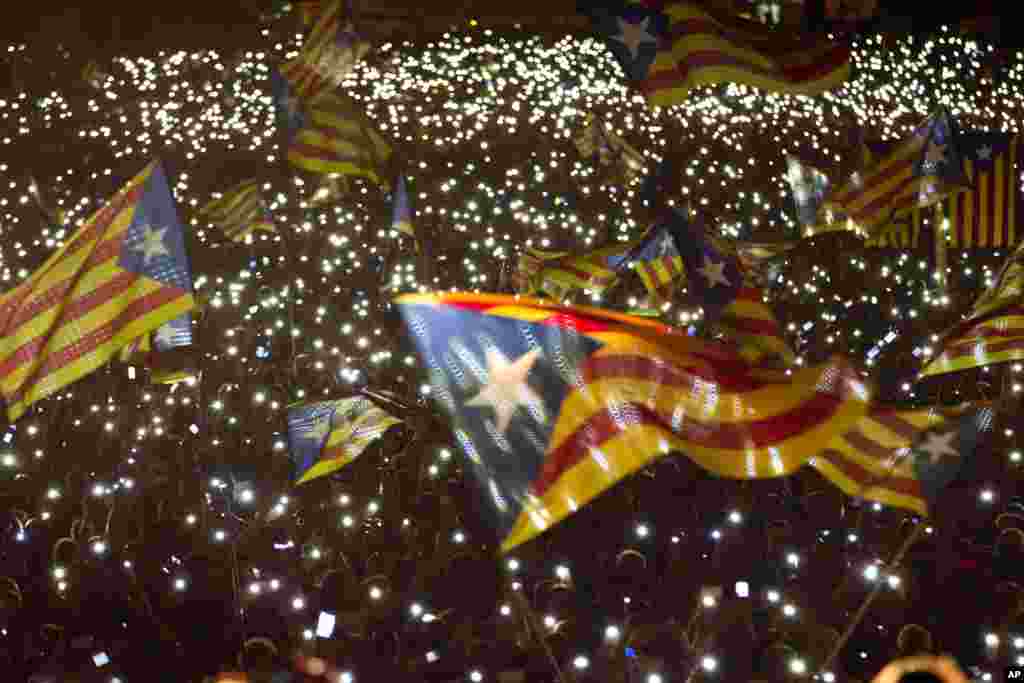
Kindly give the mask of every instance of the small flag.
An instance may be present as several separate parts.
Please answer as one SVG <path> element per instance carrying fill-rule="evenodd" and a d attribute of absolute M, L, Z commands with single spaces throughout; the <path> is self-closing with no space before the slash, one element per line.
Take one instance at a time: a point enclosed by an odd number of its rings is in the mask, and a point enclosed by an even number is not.
<path fill-rule="evenodd" d="M 288 160 L 294 167 L 314 173 L 325 175 L 333 174 L 364 177 L 383 185 L 381 178 L 382 167 L 391 157 L 391 147 L 373 127 L 373 125 L 355 103 L 341 96 L 332 94 L 324 97 L 308 111 L 308 124 L 296 134 L 288 149 Z"/>
<path fill-rule="evenodd" d="M 693 2 L 679 1 L 667 3 L 659 12 L 658 4 L 636 0 L 619 0 L 610 10 L 579 2 L 580 11 L 590 17 L 597 31 L 603 35 L 626 75 L 654 106 L 669 106 L 684 102 L 693 88 L 733 82 L 779 93 L 814 95 L 836 88 L 848 79 L 850 71 L 850 51 L 848 47 L 821 37 L 811 41 L 790 39 L 766 27 L 734 18 L 715 17 Z"/>
<path fill-rule="evenodd" d="M 832 440 L 826 449 L 812 459 L 808 464 L 849 495 L 912 511 L 923 516 L 929 516 L 940 503 L 941 494 L 970 460 L 984 435 L 992 430 L 994 419 L 992 408 L 986 406 L 959 411 L 932 409 L 909 411 L 875 408 L 848 431 Z"/>
<path fill-rule="evenodd" d="M 411 238 L 416 246 L 417 251 L 419 251 L 419 245 L 413 225 L 412 219 L 413 219 L 412 211 L 408 195 L 404 176 L 400 176 L 398 180 L 393 205 L 392 228 L 401 233 Z"/>
<path fill-rule="evenodd" d="M 825 202 L 826 207 L 843 214 L 859 229 L 873 238 L 898 215 L 911 212 L 915 207 L 930 206 L 948 195 L 965 189 L 968 181 L 963 169 L 955 119 L 941 108 L 911 135 L 864 171 L 863 176 L 856 174 L 844 185 L 831 191 Z"/>
<path fill-rule="evenodd" d="M 128 344 L 195 307 L 183 231 L 162 165 L 154 161 L 90 218 L 67 242 L 24 282 L 0 297 L 0 385 L 12 423 L 32 405 L 99 368 Z"/>
<path fill-rule="evenodd" d="M 342 18 L 346 11 L 341 0 L 333 0 L 324 4 L 303 44 L 298 56 L 281 65 L 280 72 L 290 84 L 295 95 L 303 102 L 313 104 L 338 87 L 370 49 L 369 44 L 362 40 L 353 30 L 351 23 L 343 25 Z"/>
<path fill-rule="evenodd" d="M 233 187 L 217 199 L 211 201 L 198 211 L 197 215 L 204 218 L 221 229 L 225 236 L 235 242 L 244 242 L 257 231 L 275 233 L 276 229 L 264 203 L 258 182 L 254 180 L 246 180 Z"/>
<path fill-rule="evenodd" d="M 351 398 L 298 405 L 289 409 L 289 436 L 292 459 L 296 466 L 296 485 L 338 470 L 359 456 L 371 442 L 380 437 L 392 426 L 401 422 L 364 397 Z"/>
<path fill-rule="evenodd" d="M 1019 135 L 1001 133 L 967 132 L 960 137 L 966 172 L 971 179 L 971 186 L 969 190 L 947 198 L 942 202 L 942 212 L 948 221 L 947 232 L 950 247 L 956 249 L 993 248 L 1009 248 L 1017 245 L 1016 216 L 1021 200 L 1018 163 Z"/>
<path fill-rule="evenodd" d="M 790 367 L 794 365 L 796 357 L 786 338 L 781 326 L 773 310 L 764 300 L 764 291 L 746 280 L 744 286 L 739 289 L 734 299 L 725 306 L 713 324 L 716 329 L 724 334 L 728 342 L 735 345 L 741 357 L 753 364 L 769 364 Z"/>
<path fill-rule="evenodd" d="M 620 270 L 631 266 L 641 280 L 652 303 L 657 307 L 665 303 L 671 298 L 672 284 L 683 275 L 684 262 L 672 233 L 665 224 L 655 223 L 647 232 L 637 245 L 620 264 Z"/>
<path fill-rule="evenodd" d="M 798 221 L 804 228 L 805 236 L 810 236 L 824 231 L 818 228 L 824 217 L 821 214 L 822 205 L 829 186 L 828 176 L 809 165 L 805 164 L 796 157 L 791 155 L 787 155 L 787 179 L 791 188 Z"/>
<path fill-rule="evenodd" d="M 635 246 L 635 242 L 615 244 L 580 255 L 574 256 L 567 252 L 555 252 L 529 248 L 520 256 L 519 267 L 516 281 L 517 291 L 530 293 L 543 292 L 557 300 L 563 300 L 572 292 L 581 290 L 604 293 L 617 283 L 617 270 L 628 252 Z"/>
<path fill-rule="evenodd" d="M 625 477 L 676 449 L 712 473 L 735 478 L 782 477 L 802 466 L 823 444 L 850 429 L 866 413 L 869 393 L 853 369 L 840 360 L 820 366 L 783 371 L 749 365 L 725 346 L 687 336 L 685 332 L 647 319 L 592 308 L 559 306 L 521 297 L 465 294 L 405 295 L 396 301 L 426 364 L 433 397 L 452 419 L 456 437 L 484 493 L 506 551 L 540 534 Z"/>
<path fill-rule="evenodd" d="M 940 355 L 926 365 L 920 372 L 920 378 L 1001 363 L 1024 360 L 1024 242 L 1021 242 L 1004 264 L 995 282 L 976 301 L 968 317 L 943 335 Z"/>

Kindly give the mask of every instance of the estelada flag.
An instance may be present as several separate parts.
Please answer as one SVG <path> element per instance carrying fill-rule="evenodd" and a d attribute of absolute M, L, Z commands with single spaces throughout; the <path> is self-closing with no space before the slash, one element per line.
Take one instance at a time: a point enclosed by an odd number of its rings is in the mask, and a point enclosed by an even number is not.
<path fill-rule="evenodd" d="M 403 295 L 396 301 L 426 365 L 433 397 L 452 419 L 455 435 L 485 495 L 506 551 L 549 529 L 625 477 L 675 449 L 717 475 L 739 478 L 777 477 L 794 472 L 833 437 L 846 431 L 866 413 L 870 391 L 840 357 L 826 364 L 787 371 L 752 365 L 726 346 L 688 336 L 686 332 L 651 320 L 590 308 L 561 306 L 520 297 L 476 294 Z"/>

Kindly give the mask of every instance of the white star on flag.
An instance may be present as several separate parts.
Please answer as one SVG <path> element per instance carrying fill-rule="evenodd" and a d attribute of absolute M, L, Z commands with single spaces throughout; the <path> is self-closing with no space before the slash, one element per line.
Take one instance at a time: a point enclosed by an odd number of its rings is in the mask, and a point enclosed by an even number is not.
<path fill-rule="evenodd" d="M 992 146 L 985 146 L 978 149 L 977 155 L 979 160 L 988 160 L 991 158 L 992 150 Z"/>
<path fill-rule="evenodd" d="M 173 342 L 176 331 L 175 327 L 169 323 L 159 328 L 156 334 L 156 340 L 160 345 L 169 346 Z"/>
<path fill-rule="evenodd" d="M 933 433 L 926 436 L 926 442 L 919 449 L 929 455 L 931 464 L 937 464 L 939 460 L 945 457 L 958 457 L 959 453 L 952 443 L 957 434 L 954 430 L 943 434 L 937 434 Z"/>
<path fill-rule="evenodd" d="M 140 244 L 134 248 L 143 253 L 143 257 L 144 265 L 148 265 L 151 258 L 157 257 L 163 255 L 169 257 L 170 253 L 163 241 L 163 236 L 167 231 L 167 229 L 157 230 L 147 224 L 143 229 L 145 234 Z"/>
<path fill-rule="evenodd" d="M 637 60 L 639 47 L 644 43 L 657 43 L 657 39 L 647 31 L 650 20 L 650 18 L 646 18 L 639 23 L 632 23 L 622 18 L 618 18 L 619 30 L 619 34 L 611 38 L 621 43 L 628 49 L 633 60 Z"/>
<path fill-rule="evenodd" d="M 527 377 L 541 353 L 540 349 L 534 349 L 510 363 L 508 359 L 498 350 L 489 347 L 486 351 L 488 382 L 475 397 L 465 404 L 469 407 L 489 407 L 495 411 L 498 432 L 505 433 L 515 412 L 520 406 L 527 405 L 543 406 L 540 397 L 527 383 Z"/>
<path fill-rule="evenodd" d="M 731 283 L 724 273 L 725 265 L 725 261 L 717 262 L 713 262 L 705 253 L 704 258 L 704 265 L 698 270 L 708 282 L 708 288 L 714 288 L 719 283 L 727 287 L 731 285 Z"/>

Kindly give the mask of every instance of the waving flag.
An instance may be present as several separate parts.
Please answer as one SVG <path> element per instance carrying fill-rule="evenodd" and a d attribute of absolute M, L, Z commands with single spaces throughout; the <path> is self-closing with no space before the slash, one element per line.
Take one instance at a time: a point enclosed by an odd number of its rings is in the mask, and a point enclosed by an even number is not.
<path fill-rule="evenodd" d="M 682 211 L 671 209 L 665 213 L 662 222 L 665 230 L 672 236 L 688 277 L 688 284 L 691 295 L 701 304 L 709 321 L 716 321 L 723 310 L 733 302 L 744 284 L 744 273 L 738 258 L 729 243 L 708 233 L 701 224 Z"/>
<path fill-rule="evenodd" d="M 296 486 L 314 478 L 326 475 L 339 469 L 355 459 L 375 440 L 379 438 L 391 427 L 401 421 L 379 408 L 367 398 L 355 397 L 300 405 L 289 408 L 289 435 L 291 454 L 296 467 Z"/>
<path fill-rule="evenodd" d="M 956 249 L 991 248 L 1008 248 L 1017 245 L 1016 218 L 1021 199 L 1018 159 L 1020 136 L 1015 134 L 975 132 L 966 132 L 960 137 L 966 171 L 971 179 L 970 190 L 947 198 L 942 204 L 944 217 L 948 222 L 947 232 L 950 247 Z"/>
<path fill-rule="evenodd" d="M 809 465 L 849 495 L 912 511 L 927 516 L 937 506 L 942 490 L 952 482 L 972 456 L 983 436 L 992 430 L 994 419 L 991 407 L 983 406 L 966 411 L 956 411 L 933 409 L 906 411 L 878 408 L 862 418 L 852 429 L 835 438 L 823 452 L 811 459 Z"/>
<path fill-rule="evenodd" d="M 920 378 L 1006 362 L 1024 360 L 1024 242 L 1022 242 L 1004 264 L 995 282 L 977 300 L 968 318 L 944 334 L 940 354 L 922 369 Z"/>
<path fill-rule="evenodd" d="M 433 396 L 451 417 L 457 439 L 493 510 L 494 522 L 508 550 L 549 528 L 631 473 L 677 448 L 703 467 L 721 476 L 747 478 L 782 476 L 798 469 L 825 443 L 854 425 L 866 412 L 868 391 L 851 368 L 841 361 L 787 372 L 752 366 L 721 345 L 686 336 L 685 332 L 649 320 L 591 308 L 564 307 L 519 297 L 488 295 L 403 295 L 397 302 L 427 366 Z"/>
<path fill-rule="evenodd" d="M 195 307 L 191 277 L 184 246 L 184 234 L 162 166 L 154 161 L 87 221 L 62 247 L 22 284 L 0 297 L 0 388 L 6 401 L 11 422 L 21 416 L 30 406 L 100 367 L 128 344 Z"/>
<path fill-rule="evenodd" d="M 290 84 L 296 97 L 311 105 L 338 87 L 368 51 L 370 46 L 353 32 L 351 24 L 342 25 L 343 15 L 347 14 L 342 0 L 333 0 L 323 5 L 305 40 L 297 57 L 281 65 L 280 72 Z"/>
<path fill-rule="evenodd" d="M 651 304 L 656 307 L 662 305 L 670 299 L 672 284 L 683 275 L 683 260 L 672 234 L 666 225 L 659 223 L 651 227 L 640 241 L 621 262 L 619 268 L 632 267 L 640 278 L 648 294 Z"/>
<path fill-rule="evenodd" d="M 615 244 L 580 255 L 573 255 L 568 252 L 555 252 L 528 247 L 520 256 L 516 282 L 517 291 L 524 294 L 534 294 L 542 292 L 553 298 L 561 300 L 574 291 L 587 290 L 601 293 L 611 288 L 617 281 L 617 274 L 626 256 L 636 245 L 635 241 Z"/>
<path fill-rule="evenodd" d="M 389 159 L 392 151 L 390 146 L 373 127 L 372 123 L 354 102 L 340 96 L 331 94 L 324 97 L 307 112 L 307 123 L 293 138 L 288 149 L 288 160 L 295 167 L 313 173 L 327 175 L 361 176 L 380 184 L 387 184 L 381 179 L 382 167 Z"/>
<path fill-rule="evenodd" d="M 254 180 L 248 180 L 240 183 L 226 192 L 219 198 L 208 203 L 197 212 L 199 216 L 218 226 L 226 237 L 236 242 L 243 242 L 256 231 L 277 232 L 263 200 L 258 182 Z"/>
<path fill-rule="evenodd" d="M 653 105 L 670 106 L 684 101 L 695 87 L 733 82 L 771 91 L 793 94 L 815 95 L 837 87 L 848 79 L 850 71 L 850 51 L 848 47 L 816 37 L 812 42 L 789 40 L 778 32 L 759 25 L 733 18 L 714 17 L 694 2 L 669 2 L 661 12 L 656 8 L 660 4 L 635 0 L 619 0 L 610 9 L 589 7 L 589 3 L 579 2 L 580 11 L 590 16 L 598 32 L 604 36 L 627 76 Z"/>
<path fill-rule="evenodd" d="M 949 195 L 966 189 L 969 182 L 964 170 L 955 120 L 944 109 L 940 109 L 910 136 L 865 170 L 863 176 L 857 174 L 845 184 L 831 192 L 825 202 L 826 207 L 845 215 L 861 230 L 874 238 L 890 223 L 895 215 L 908 214 L 917 208 L 933 205 Z"/>

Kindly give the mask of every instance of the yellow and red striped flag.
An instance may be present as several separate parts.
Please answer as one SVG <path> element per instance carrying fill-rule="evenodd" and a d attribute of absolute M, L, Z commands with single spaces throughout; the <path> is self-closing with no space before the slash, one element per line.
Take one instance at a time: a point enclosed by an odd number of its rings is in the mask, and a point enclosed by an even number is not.
<path fill-rule="evenodd" d="M 764 291 L 748 281 L 737 292 L 735 298 L 722 309 L 718 318 L 714 323 L 715 327 L 725 335 L 729 342 L 736 345 L 741 356 L 750 363 L 759 364 L 779 364 L 785 367 L 793 366 L 796 357 L 773 310 L 764 300 Z"/>
<path fill-rule="evenodd" d="M 309 110 L 305 127 L 298 131 L 290 143 L 287 154 L 289 162 L 295 167 L 315 174 L 365 177 L 381 185 L 386 185 L 387 181 L 382 179 L 383 167 L 391 157 L 392 148 L 374 128 L 372 123 L 354 102 L 335 94 L 328 94 Z"/>
<path fill-rule="evenodd" d="M 1021 242 L 1003 266 L 997 279 L 976 301 L 968 318 L 943 335 L 940 355 L 926 365 L 920 372 L 920 378 L 1001 363 L 1024 360 L 1024 242 Z"/>
<path fill-rule="evenodd" d="M 946 111 L 941 108 L 926 121 L 908 138 L 893 148 L 864 171 L 863 175 L 857 174 L 827 197 L 824 206 L 847 217 L 850 222 L 874 240 L 889 225 L 894 217 L 937 203 L 947 196 L 966 189 L 969 181 L 963 167 L 955 119 Z"/>
<path fill-rule="evenodd" d="M 275 233 L 276 229 L 264 203 L 258 182 L 254 180 L 246 180 L 235 186 L 218 198 L 211 201 L 198 210 L 197 215 L 219 227 L 227 238 L 235 242 L 243 242 L 256 231 Z"/>
<path fill-rule="evenodd" d="M 19 418 L 30 406 L 100 367 L 126 345 L 195 307 L 183 231 L 162 165 L 154 161 L 87 221 L 69 240 L 23 283 L 0 297 L 0 386 L 11 422 Z"/>
<path fill-rule="evenodd" d="M 636 246 L 637 241 L 616 244 L 579 255 L 573 255 L 567 252 L 557 252 L 528 247 L 520 256 L 518 272 L 516 278 L 517 291 L 524 294 L 534 294 L 542 292 L 555 299 L 563 299 L 573 291 L 586 290 L 602 293 L 611 288 L 618 280 L 617 268 L 624 256 Z"/>
<path fill-rule="evenodd" d="M 714 16 L 694 2 L 682 1 L 670 2 L 661 10 L 656 3 L 643 0 L 621 0 L 614 9 L 590 8 L 585 10 L 599 32 L 603 34 L 626 74 L 653 105 L 671 106 L 685 101 L 691 90 L 700 86 L 733 83 L 743 84 L 769 91 L 793 94 L 816 95 L 837 87 L 850 77 L 850 47 L 823 38 L 794 40 L 766 27 L 733 17 Z"/>
<path fill-rule="evenodd" d="M 848 431 L 832 440 L 823 451 L 810 460 L 809 465 L 849 495 L 912 511 L 926 517 L 933 511 L 943 490 L 956 476 L 972 455 L 983 435 L 991 430 L 994 422 L 992 410 L 987 406 L 977 406 L 973 409 L 945 410 L 933 408 L 909 411 L 901 411 L 888 408 L 875 408 Z"/>
<path fill-rule="evenodd" d="M 618 481 L 676 449 L 716 475 L 745 479 L 783 476 L 798 470 L 826 443 L 853 427 L 867 412 L 870 392 L 853 368 L 839 358 L 819 366 L 787 370 L 751 365 L 726 346 L 688 336 L 686 332 L 654 321 L 593 308 L 563 306 L 512 296 L 464 294 L 405 295 L 396 301 L 426 364 L 433 397 L 451 417 L 458 442 L 484 491 L 506 551 L 560 522 Z"/>
<path fill-rule="evenodd" d="M 1020 136 L 1016 134 L 973 132 L 965 132 L 961 139 L 966 171 L 972 181 L 970 190 L 948 198 L 942 204 L 942 212 L 948 223 L 946 228 L 949 247 L 955 249 L 994 248 L 1009 248 L 1017 245 L 1016 218 L 1021 198 L 1018 162 Z"/>
<path fill-rule="evenodd" d="M 347 12 L 342 0 L 333 0 L 322 5 L 299 54 L 293 59 L 281 65 L 280 73 L 289 82 L 294 96 L 309 104 L 313 104 L 325 95 L 336 89 L 369 50 L 369 45 L 353 32 L 351 25 L 342 25 L 343 17 Z"/>

